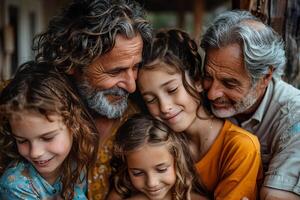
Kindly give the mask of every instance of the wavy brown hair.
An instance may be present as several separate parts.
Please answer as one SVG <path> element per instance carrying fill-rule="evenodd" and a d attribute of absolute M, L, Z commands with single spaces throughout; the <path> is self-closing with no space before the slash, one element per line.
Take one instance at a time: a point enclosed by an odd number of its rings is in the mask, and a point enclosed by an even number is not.
<path fill-rule="evenodd" d="M 159 30 L 154 37 L 151 47 L 151 51 L 150 51 L 145 59 L 145 63 L 140 70 L 144 70 L 161 69 L 166 70 L 171 73 L 177 72 L 181 73 L 183 85 L 187 92 L 199 103 L 199 107 L 202 104 L 209 115 L 210 115 L 210 107 L 208 102 L 203 92 L 200 93 L 196 90 L 195 85 L 196 82 L 201 82 L 202 72 L 203 74 L 202 65 L 202 59 L 198 51 L 198 47 L 196 43 L 189 35 L 189 34 L 181 30 L 175 29 L 170 29 L 166 30 Z M 187 76 L 190 78 L 191 82 L 187 81 Z"/>
<path fill-rule="evenodd" d="M 62 116 L 64 122 L 73 138 L 73 143 L 70 152 L 62 164 L 61 176 L 62 186 L 62 192 L 61 196 L 65 199 L 72 199 L 74 195 L 74 188 L 75 184 L 84 181 L 80 179 L 81 172 L 86 172 L 95 160 L 99 141 L 98 135 L 93 120 L 84 107 L 80 99 L 65 75 L 53 70 L 53 67 L 45 63 L 28 62 L 20 66 L 13 80 L 5 87 L 0 96 L 0 174 L 2 174 L 9 163 L 24 160 L 18 152 L 16 142 L 11 133 L 11 128 L 9 122 L 10 117 L 18 115 L 19 111 L 27 110 L 37 112 L 42 114 L 49 120 L 49 115 L 56 114 Z"/>
<path fill-rule="evenodd" d="M 49 23 L 47 30 L 43 33 L 35 37 L 33 48 L 37 53 L 36 59 L 39 61 L 45 61 L 50 62 L 61 71 L 67 72 L 74 67 L 81 69 L 91 63 L 95 58 L 108 52 L 114 47 L 117 34 L 122 34 L 128 38 L 132 38 L 139 34 L 141 35 L 143 42 L 143 54 L 147 53 L 150 46 L 152 35 L 152 28 L 145 18 L 145 14 L 141 6 L 134 1 L 130 0 L 73 0 L 61 13 L 53 18 Z"/>
<path fill-rule="evenodd" d="M 114 157 L 112 161 L 112 165 L 114 170 L 113 180 L 114 188 L 121 196 L 126 198 L 138 192 L 131 183 L 128 171 L 126 156 L 137 149 L 146 144 L 151 145 L 157 144 L 166 145 L 170 154 L 174 157 L 174 165 L 176 173 L 176 182 L 172 189 L 173 197 L 176 200 L 186 200 L 190 199 L 190 194 L 192 190 L 201 191 L 194 166 L 194 163 L 190 155 L 188 144 L 185 134 L 175 133 L 167 126 L 158 120 L 149 115 L 137 114 L 130 118 L 119 128 L 115 138 L 114 151 Z"/>

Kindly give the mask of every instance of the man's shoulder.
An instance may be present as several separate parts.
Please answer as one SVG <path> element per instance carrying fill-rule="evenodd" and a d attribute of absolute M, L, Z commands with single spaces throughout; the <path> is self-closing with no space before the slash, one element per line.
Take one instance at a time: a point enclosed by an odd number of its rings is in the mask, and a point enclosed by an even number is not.
<path fill-rule="evenodd" d="M 275 101 L 282 105 L 293 103 L 294 106 L 299 106 L 300 108 L 300 90 L 296 88 L 282 80 L 278 79 L 274 79 L 274 84 L 273 95 L 272 95 Z"/>
<path fill-rule="evenodd" d="M 293 120 L 299 121 L 300 119 L 300 90 L 285 82 L 281 80 L 277 80 L 277 82 L 275 81 L 273 92 L 271 105 L 273 105 L 280 114 L 281 121 L 284 118 L 288 118 L 284 120 L 288 120 L 291 121 L 291 124 L 294 124 Z"/>

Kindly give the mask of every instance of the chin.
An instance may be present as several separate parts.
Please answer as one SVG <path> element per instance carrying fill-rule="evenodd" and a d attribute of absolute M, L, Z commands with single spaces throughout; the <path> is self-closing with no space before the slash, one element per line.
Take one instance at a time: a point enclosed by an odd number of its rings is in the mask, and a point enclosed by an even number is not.
<path fill-rule="evenodd" d="M 217 117 L 220 118 L 227 118 L 232 117 L 237 114 L 235 110 L 230 108 L 228 109 L 216 109 L 212 107 L 212 109 L 211 109 L 213 114 Z"/>

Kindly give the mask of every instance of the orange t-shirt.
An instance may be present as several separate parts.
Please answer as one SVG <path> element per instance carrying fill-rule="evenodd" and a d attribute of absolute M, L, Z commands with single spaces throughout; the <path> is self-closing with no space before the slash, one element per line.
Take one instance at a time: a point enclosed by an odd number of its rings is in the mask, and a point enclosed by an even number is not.
<path fill-rule="evenodd" d="M 243 197 L 246 197 L 251 200 L 257 199 L 257 180 L 262 179 L 262 169 L 260 153 L 260 145 L 256 136 L 226 120 L 224 126 L 213 144 L 207 153 L 196 165 L 197 172 L 199 173 L 202 182 L 206 189 L 214 195 L 214 199 L 219 200 L 223 199 L 230 200 L 239 200 Z"/>

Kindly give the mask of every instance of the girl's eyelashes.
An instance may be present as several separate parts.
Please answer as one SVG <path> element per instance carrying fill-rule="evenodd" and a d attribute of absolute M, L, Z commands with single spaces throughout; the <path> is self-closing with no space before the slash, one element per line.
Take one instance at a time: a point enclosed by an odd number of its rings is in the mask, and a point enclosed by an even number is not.
<path fill-rule="evenodd" d="M 131 174 L 134 176 L 140 176 L 144 174 L 142 171 L 138 170 L 131 170 Z"/>
<path fill-rule="evenodd" d="M 146 104 L 150 104 L 155 102 L 156 98 L 155 97 L 149 98 L 145 97 L 144 100 Z"/>
<path fill-rule="evenodd" d="M 45 142 L 49 142 L 51 141 L 56 137 L 54 136 L 50 136 L 52 137 L 47 136 L 49 137 L 42 137 L 38 139 Z M 15 138 L 17 144 L 23 144 L 28 141 L 27 139 L 23 139 Z"/>
<path fill-rule="evenodd" d="M 16 139 L 15 137 L 15 139 L 17 144 L 24 144 L 27 140 Z"/>
<path fill-rule="evenodd" d="M 168 169 L 168 167 L 160 167 L 162 168 L 157 168 L 157 170 L 159 173 L 163 173 L 167 171 Z"/>
<path fill-rule="evenodd" d="M 176 88 L 169 89 L 168 92 L 169 93 L 171 94 L 176 92 L 178 88 L 179 87 L 174 87 Z"/>
<path fill-rule="evenodd" d="M 41 138 L 43 141 L 51 141 L 55 138 L 53 137 L 45 137 Z"/>

